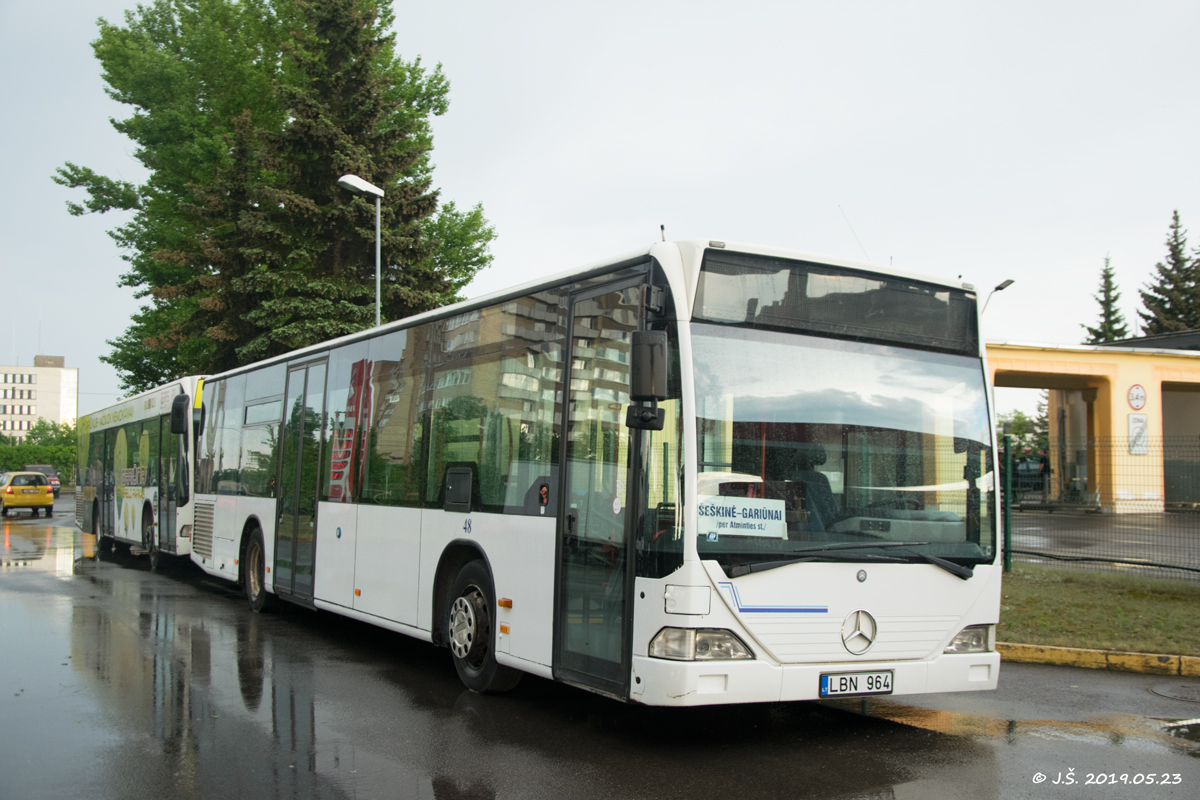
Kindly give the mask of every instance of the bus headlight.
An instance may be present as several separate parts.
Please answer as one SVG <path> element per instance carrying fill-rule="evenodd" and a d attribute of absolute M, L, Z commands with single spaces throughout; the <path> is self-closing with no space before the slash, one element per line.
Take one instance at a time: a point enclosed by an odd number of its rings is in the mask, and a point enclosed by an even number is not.
<path fill-rule="evenodd" d="M 650 643 L 649 657 L 685 661 L 752 660 L 756 657 L 743 642 L 730 631 L 722 629 L 688 629 L 667 627 L 660 630 Z"/>
<path fill-rule="evenodd" d="M 957 634 L 944 651 L 944 653 L 970 653 L 987 652 L 989 648 L 989 625 L 978 625 L 965 628 Z"/>

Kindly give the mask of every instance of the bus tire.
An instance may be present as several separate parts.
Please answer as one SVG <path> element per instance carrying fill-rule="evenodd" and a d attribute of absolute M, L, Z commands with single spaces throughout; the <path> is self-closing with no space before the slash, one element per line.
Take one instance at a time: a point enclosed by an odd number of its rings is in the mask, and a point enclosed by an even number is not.
<path fill-rule="evenodd" d="M 255 527 L 249 534 L 246 545 L 244 561 L 245 566 L 244 583 L 245 594 L 251 609 L 256 613 L 271 610 L 275 604 L 275 597 L 265 589 L 265 551 L 264 540 L 261 528 Z"/>
<path fill-rule="evenodd" d="M 100 518 L 99 503 L 95 500 L 93 504 L 91 520 L 91 532 L 94 537 L 95 547 L 98 559 L 101 552 L 111 552 L 114 544 L 112 538 L 102 536 L 100 525 Z"/>
<path fill-rule="evenodd" d="M 484 562 L 477 559 L 464 565 L 454 582 L 450 593 L 444 628 L 456 670 L 463 684 L 474 692 L 502 692 L 514 688 L 521 678 L 522 672 L 499 664 L 495 659 L 495 601 L 490 574 Z"/>

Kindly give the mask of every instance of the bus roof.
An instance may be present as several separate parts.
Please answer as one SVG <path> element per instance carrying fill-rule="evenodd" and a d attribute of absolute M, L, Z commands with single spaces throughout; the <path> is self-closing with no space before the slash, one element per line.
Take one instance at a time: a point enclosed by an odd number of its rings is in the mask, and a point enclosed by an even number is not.
<path fill-rule="evenodd" d="M 975 287 L 969 283 L 954 281 L 860 261 L 777 247 L 717 239 L 694 239 L 668 242 L 656 242 L 648 246 L 520 284 L 516 286 L 424 312 L 275 356 L 211 376 L 215 379 L 231 376 L 267 365 L 289 361 L 392 331 L 406 329 L 430 321 L 485 307 L 542 290 L 634 265 L 673 247 L 686 264 L 696 255 L 709 248 L 802 261 L 861 270 L 934 284 L 957 290 L 974 291 Z M 684 281 L 689 307 L 695 292 L 695 277 L 685 270 Z"/>

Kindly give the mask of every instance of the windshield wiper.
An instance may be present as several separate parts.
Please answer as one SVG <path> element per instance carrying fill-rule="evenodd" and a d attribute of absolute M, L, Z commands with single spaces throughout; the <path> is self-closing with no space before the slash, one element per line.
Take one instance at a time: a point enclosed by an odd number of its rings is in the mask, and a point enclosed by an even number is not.
<path fill-rule="evenodd" d="M 730 577 L 737 577 L 756 572 L 760 572 L 797 563 L 810 562 L 821 559 L 833 560 L 834 554 L 819 556 L 815 554 L 837 551 L 886 548 L 898 548 L 907 549 L 909 553 L 939 567 L 964 580 L 973 577 L 973 570 L 942 558 L 910 549 L 911 548 L 930 544 L 930 542 L 912 542 L 882 541 L 880 542 L 841 542 L 803 548 L 793 552 L 806 555 L 800 555 L 796 558 L 736 565 L 730 568 Z M 860 560 L 900 562 L 904 559 L 874 554 L 859 554 L 844 560 Z"/>
<path fill-rule="evenodd" d="M 801 548 L 794 551 L 799 557 L 793 558 L 736 565 L 730 568 L 731 577 L 769 570 L 796 563 L 816 561 L 816 554 L 832 551 L 885 548 L 906 547 L 928 544 L 928 542 L 884 542 L 838 542 Z M 903 559 L 869 554 L 860 554 L 854 558 L 876 561 L 903 561 Z"/>
<path fill-rule="evenodd" d="M 918 556 L 926 561 L 939 567 L 963 580 L 967 580 L 973 577 L 973 568 L 957 564 L 946 559 L 926 553 L 908 550 L 914 555 Z"/>
<path fill-rule="evenodd" d="M 763 562 L 758 562 L 736 565 L 730 568 L 730 577 L 737 577 L 752 573 L 765 571 L 797 563 L 807 563 L 823 561 L 865 561 L 903 563 L 906 559 L 875 554 L 863 554 L 853 555 L 834 553 L 816 553 L 792 559 Z"/>

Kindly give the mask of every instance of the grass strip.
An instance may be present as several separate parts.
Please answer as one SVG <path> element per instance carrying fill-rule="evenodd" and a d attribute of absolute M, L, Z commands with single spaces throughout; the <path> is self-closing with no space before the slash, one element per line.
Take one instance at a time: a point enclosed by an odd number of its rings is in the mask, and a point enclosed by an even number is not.
<path fill-rule="evenodd" d="M 1003 580 L 998 640 L 1004 642 L 1175 655 L 1200 656 L 1200 627 L 1195 622 L 1200 608 L 1200 585 L 1142 578 L 1131 575 L 1064 570 L 1026 564 L 1016 564 Z"/>

